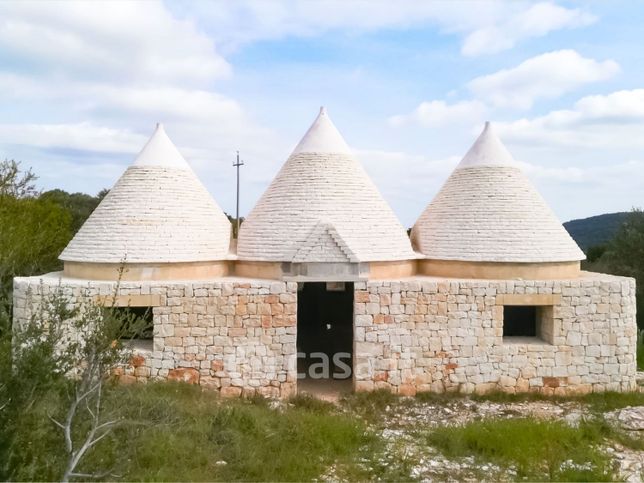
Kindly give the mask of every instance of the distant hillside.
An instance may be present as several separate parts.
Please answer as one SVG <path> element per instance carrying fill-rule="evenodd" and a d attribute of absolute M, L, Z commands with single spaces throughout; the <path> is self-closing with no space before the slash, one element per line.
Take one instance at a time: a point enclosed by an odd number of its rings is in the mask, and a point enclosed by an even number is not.
<path fill-rule="evenodd" d="M 563 224 L 565 228 L 582 249 L 585 251 L 590 247 L 606 243 L 612 239 L 628 214 L 628 212 L 620 212 L 600 215 L 582 219 L 571 220 Z"/>

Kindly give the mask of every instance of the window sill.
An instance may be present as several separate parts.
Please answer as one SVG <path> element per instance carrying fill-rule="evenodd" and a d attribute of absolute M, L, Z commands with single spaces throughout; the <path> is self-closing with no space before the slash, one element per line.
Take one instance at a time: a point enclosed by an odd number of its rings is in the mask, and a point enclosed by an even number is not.
<path fill-rule="evenodd" d="M 153 350 L 153 339 L 129 339 L 125 340 L 122 340 L 123 346 L 131 350 L 135 354 L 143 355 L 147 355 L 152 354 Z"/>
<path fill-rule="evenodd" d="M 504 336 L 503 339 L 503 345 L 520 345 L 543 346 L 550 346 L 553 345 L 544 340 L 538 337 L 520 336 Z"/>

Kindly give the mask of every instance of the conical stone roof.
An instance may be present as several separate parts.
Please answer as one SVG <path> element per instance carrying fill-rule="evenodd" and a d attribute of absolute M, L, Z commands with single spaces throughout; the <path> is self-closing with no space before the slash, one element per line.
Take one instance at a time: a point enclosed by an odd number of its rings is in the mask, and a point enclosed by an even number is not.
<path fill-rule="evenodd" d="M 414 247 L 429 259 L 481 262 L 566 262 L 583 260 L 585 256 L 541 196 L 520 169 L 511 155 L 495 134 L 491 125 L 486 123 L 484 130 L 413 227 L 412 236 Z"/>
<path fill-rule="evenodd" d="M 357 262 L 406 260 L 416 258 L 405 230 L 353 154 L 323 108 L 317 118 L 241 226 L 238 244 L 238 259 L 245 260 L 284 262 Z"/>
<path fill-rule="evenodd" d="M 163 126 L 158 124 L 155 131 L 134 162 L 124 173 L 84 224 L 62 253 L 59 259 L 66 261 L 103 263 L 159 263 L 216 261 L 226 259 L 229 251 L 231 224 L 164 131 Z"/>

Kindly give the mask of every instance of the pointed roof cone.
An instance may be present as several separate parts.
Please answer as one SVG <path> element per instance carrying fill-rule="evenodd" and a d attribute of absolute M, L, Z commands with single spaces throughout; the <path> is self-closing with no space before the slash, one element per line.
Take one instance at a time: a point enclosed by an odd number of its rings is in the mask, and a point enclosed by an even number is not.
<path fill-rule="evenodd" d="M 189 165 L 169 138 L 166 133 L 162 124 L 157 122 L 155 130 L 151 137 L 140 152 L 134 162 L 133 166 L 155 166 L 190 169 Z"/>
<path fill-rule="evenodd" d="M 351 151 L 323 107 L 318 116 L 249 215 L 241 226 L 237 251 L 238 258 L 242 260 L 285 262 L 358 262 L 417 259 L 405 230 Z"/>
<path fill-rule="evenodd" d="M 520 169 L 508 151 L 494 133 L 491 124 L 487 123 L 482 133 L 450 176 L 434 199 L 426 208 L 412 229 L 412 240 L 414 247 L 429 259 L 481 262 L 522 262 L 526 263 L 579 261 L 586 257 L 541 196 Z"/>
<path fill-rule="evenodd" d="M 498 137 L 491 123 L 486 121 L 482 132 L 468 151 L 456 169 L 477 166 L 512 166 L 517 167 L 517 163 Z"/>
<path fill-rule="evenodd" d="M 319 152 L 352 154 L 348 146 L 342 136 L 328 116 L 326 108 L 322 106 L 316 119 L 296 147 L 292 154 L 304 153 L 306 152 L 310 153 Z"/>
<path fill-rule="evenodd" d="M 229 250 L 231 227 L 230 222 L 165 133 L 162 126 L 158 124 L 152 136 L 134 162 L 124 173 L 90 216 L 59 257 L 63 261 L 98 263 L 160 263 L 216 261 L 227 259 Z"/>

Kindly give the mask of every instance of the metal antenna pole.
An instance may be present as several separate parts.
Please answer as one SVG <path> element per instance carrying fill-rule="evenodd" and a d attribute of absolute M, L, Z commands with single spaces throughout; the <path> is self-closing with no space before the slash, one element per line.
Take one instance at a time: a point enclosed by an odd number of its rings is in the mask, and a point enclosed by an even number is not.
<path fill-rule="evenodd" d="M 239 168 L 244 165 L 244 161 L 240 161 L 239 152 L 237 150 L 236 162 L 233 163 L 233 165 L 237 170 L 237 174 L 236 197 L 236 232 L 237 237 L 239 233 L 240 220 L 239 215 L 240 186 L 240 172 Z"/>

